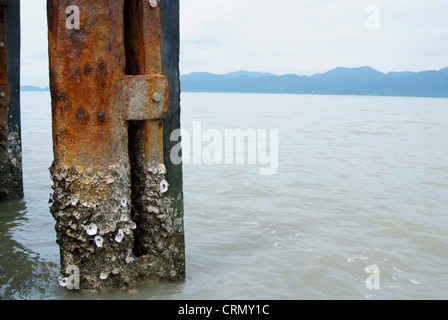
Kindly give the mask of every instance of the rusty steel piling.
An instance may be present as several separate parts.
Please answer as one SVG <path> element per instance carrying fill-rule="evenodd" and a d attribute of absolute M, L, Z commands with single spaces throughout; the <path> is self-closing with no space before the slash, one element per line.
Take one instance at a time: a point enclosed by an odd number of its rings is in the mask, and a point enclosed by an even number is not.
<path fill-rule="evenodd" d="M 4 200 L 17 199 L 23 197 L 22 164 L 21 131 L 20 108 L 20 0 L 0 0 L 0 200 Z"/>
<path fill-rule="evenodd" d="M 50 84 L 52 100 L 54 162 L 50 170 L 54 182 L 51 211 L 56 221 L 57 242 L 60 246 L 61 260 L 60 284 L 68 288 L 89 291 L 105 291 L 130 288 L 138 285 L 183 280 L 185 276 L 185 259 L 183 217 L 182 167 L 172 164 L 167 155 L 169 131 L 180 127 L 179 54 L 179 0 L 152 1 L 144 0 L 88 1 L 78 0 L 75 7 L 69 0 L 47 0 L 49 36 Z"/>

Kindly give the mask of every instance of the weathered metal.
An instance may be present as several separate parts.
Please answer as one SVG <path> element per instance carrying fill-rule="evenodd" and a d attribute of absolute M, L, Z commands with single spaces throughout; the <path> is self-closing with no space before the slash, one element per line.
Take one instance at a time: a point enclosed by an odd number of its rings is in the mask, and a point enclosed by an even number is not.
<path fill-rule="evenodd" d="M 168 114 L 168 82 L 166 76 L 156 75 L 144 75 L 142 76 L 124 76 L 122 79 L 122 94 L 125 120 L 130 121 L 134 121 L 157 120 L 166 118 Z"/>
<path fill-rule="evenodd" d="M 4 0 L 1 0 L 0 5 L 0 141 L 2 149 L 0 152 L 5 152 L 7 149 L 8 118 L 8 109 L 10 105 L 9 83 L 7 81 L 7 67 L 6 24 L 6 13 L 7 9 L 8 1 Z M 3 161 L 0 165 L 4 166 L 3 165 Z"/>
<path fill-rule="evenodd" d="M 22 167 L 20 115 L 20 97 L 19 93 L 20 79 L 20 0 L 0 0 L 0 200 L 14 199 L 23 197 Z"/>
<path fill-rule="evenodd" d="M 79 289 L 90 291 L 105 291 L 154 282 L 184 280 L 185 274 L 183 231 L 183 208 L 179 203 L 180 191 L 175 187 L 176 193 L 171 193 L 167 185 L 181 185 L 178 174 L 176 180 L 166 181 L 167 168 L 173 168 L 164 157 L 164 120 L 169 114 L 170 89 L 167 78 L 162 74 L 161 39 L 161 6 L 178 5 L 178 1 L 164 0 L 154 7 L 146 0 L 129 0 L 103 1 L 78 0 L 80 28 L 67 28 L 67 7 L 73 3 L 66 0 L 47 0 L 49 36 L 50 83 L 52 100 L 54 162 L 50 170 L 54 181 L 51 211 L 56 220 L 57 241 L 60 247 L 63 285 L 70 276 L 66 271 L 79 270 Z"/>

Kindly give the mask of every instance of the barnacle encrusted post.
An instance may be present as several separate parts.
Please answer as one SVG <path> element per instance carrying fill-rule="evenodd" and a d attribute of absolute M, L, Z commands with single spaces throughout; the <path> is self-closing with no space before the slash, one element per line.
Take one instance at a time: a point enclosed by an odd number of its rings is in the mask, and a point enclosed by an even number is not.
<path fill-rule="evenodd" d="M 20 100 L 20 0 L 0 0 L 0 200 L 18 199 L 23 197 L 22 162 L 21 131 Z"/>
<path fill-rule="evenodd" d="M 149 283 L 184 280 L 185 269 L 181 167 L 173 165 L 164 155 L 166 131 L 179 127 L 178 43 L 171 44 L 178 34 L 179 2 L 171 0 L 158 1 L 156 7 L 143 0 L 92 1 L 80 0 L 74 5 L 68 0 L 47 0 L 48 11 L 50 72 L 50 84 L 52 100 L 54 162 L 50 170 L 54 182 L 51 211 L 56 221 L 57 242 L 61 253 L 61 276 L 58 283 L 68 288 L 89 291 L 105 291 L 128 288 Z M 171 61 L 162 63 L 164 54 Z"/>

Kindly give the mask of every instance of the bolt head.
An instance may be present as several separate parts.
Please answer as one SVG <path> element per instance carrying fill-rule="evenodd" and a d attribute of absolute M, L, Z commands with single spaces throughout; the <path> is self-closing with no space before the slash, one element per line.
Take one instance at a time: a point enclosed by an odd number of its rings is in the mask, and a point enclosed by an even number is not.
<path fill-rule="evenodd" d="M 162 95 L 159 93 L 154 93 L 153 97 L 153 101 L 156 102 L 160 102 L 162 99 Z"/>

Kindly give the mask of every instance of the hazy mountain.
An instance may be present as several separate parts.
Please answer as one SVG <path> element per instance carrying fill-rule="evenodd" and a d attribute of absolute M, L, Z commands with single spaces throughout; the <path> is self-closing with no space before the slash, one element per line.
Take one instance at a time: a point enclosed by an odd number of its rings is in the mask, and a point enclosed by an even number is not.
<path fill-rule="evenodd" d="M 322 74 L 316 74 L 312 76 L 302 76 L 290 74 L 280 76 L 269 73 L 239 71 L 221 75 L 206 73 L 193 73 L 181 76 L 182 90 L 186 92 L 190 91 L 203 92 L 278 93 L 323 94 L 366 95 L 407 96 L 438 97 L 448 97 L 448 67 L 437 71 L 409 72 L 390 72 L 386 74 L 366 66 L 357 68 L 347 68 L 339 67 Z"/>
<path fill-rule="evenodd" d="M 388 77 L 393 78 L 397 78 L 413 75 L 414 73 L 415 72 L 406 71 L 408 72 L 404 71 L 406 72 L 389 72 L 387 75 Z"/>
<path fill-rule="evenodd" d="M 246 76 L 250 78 L 261 78 L 259 77 L 274 75 L 270 73 L 255 72 L 251 72 L 242 70 L 238 71 L 226 74 L 226 77 L 235 78 L 241 77 L 242 76 Z"/>
<path fill-rule="evenodd" d="M 20 89 L 22 91 L 49 91 L 49 87 L 44 88 L 36 87 L 38 86 L 23 85 L 25 86 L 21 86 Z"/>
<path fill-rule="evenodd" d="M 372 80 L 376 80 L 385 79 L 386 75 L 370 67 L 365 66 L 367 67 L 349 68 L 339 67 L 329 71 L 324 74 L 317 74 L 313 76 L 313 78 L 327 81 L 330 80 L 340 81 L 341 80 L 351 80 L 355 79 Z"/>
<path fill-rule="evenodd" d="M 448 67 L 444 68 L 440 70 L 438 71 L 442 73 L 448 74 Z"/>

